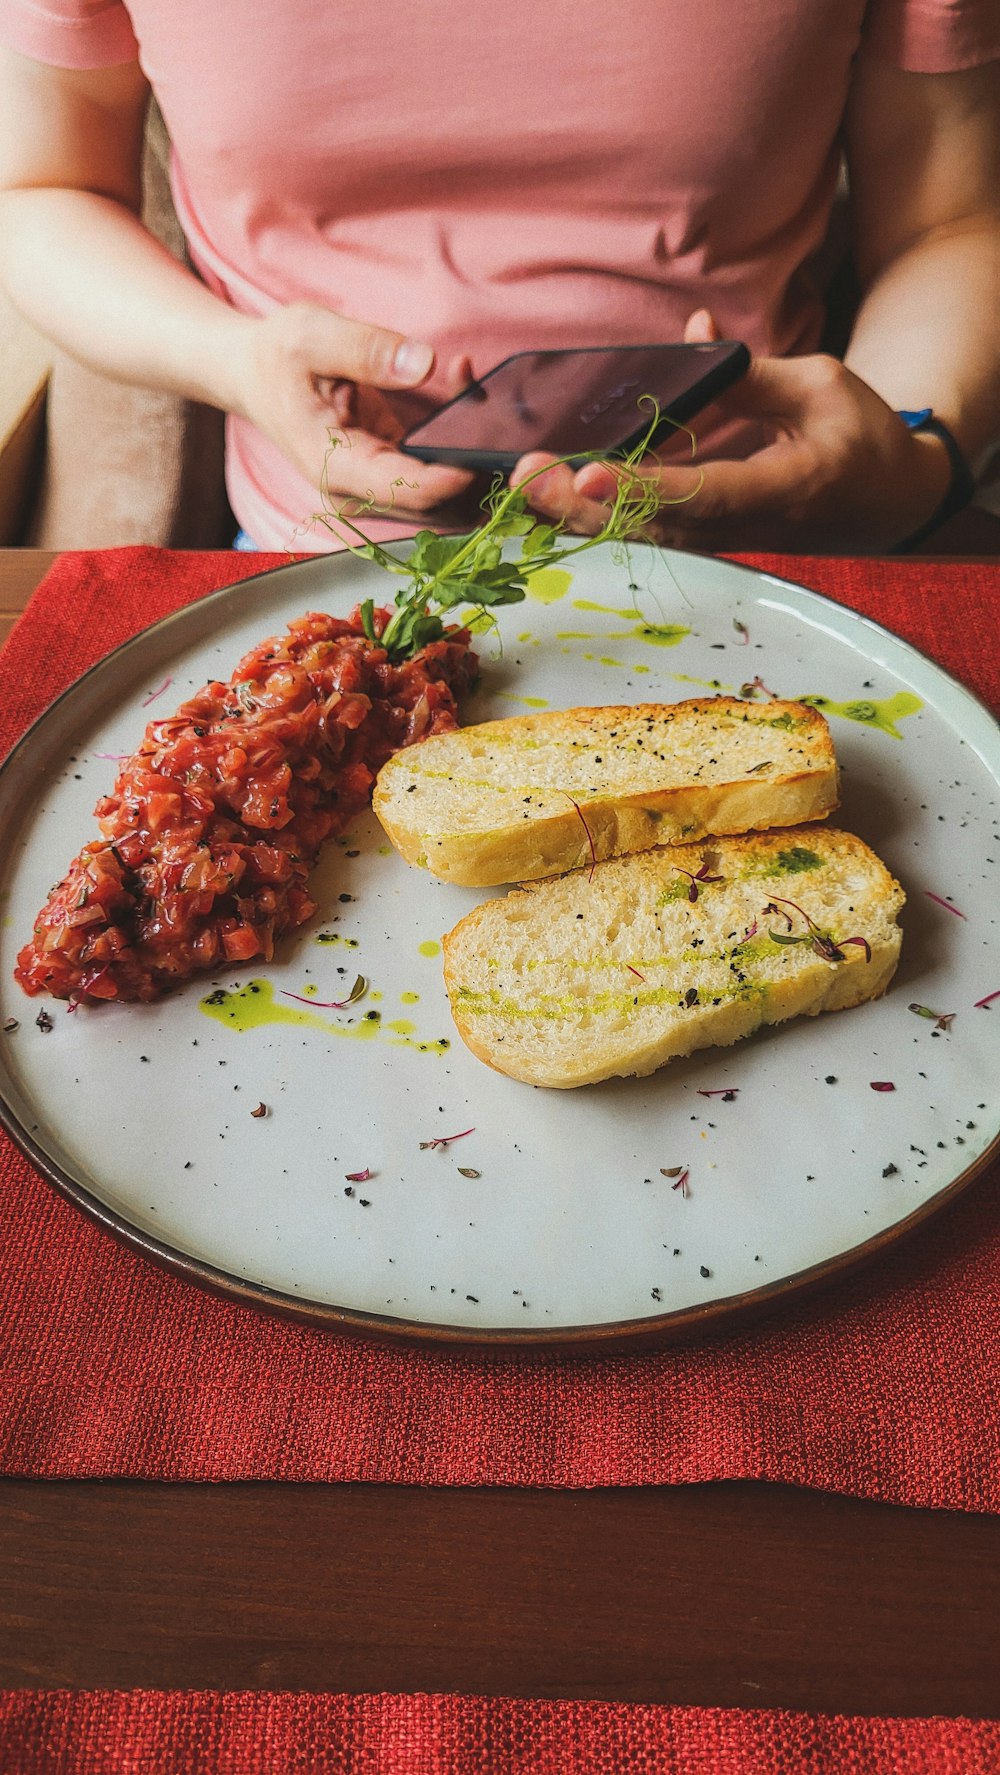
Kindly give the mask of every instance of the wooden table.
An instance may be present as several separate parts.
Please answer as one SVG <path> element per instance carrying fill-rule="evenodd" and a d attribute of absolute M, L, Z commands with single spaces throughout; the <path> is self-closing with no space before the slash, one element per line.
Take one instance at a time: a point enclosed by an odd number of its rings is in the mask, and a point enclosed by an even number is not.
<path fill-rule="evenodd" d="M 562 1492 L 550 1491 L 253 1483 L 191 1486 L 128 1482 L 24 1482 L 0 1481 L 0 1686 L 447 1691 L 886 1714 L 1000 1716 L 1000 1517 L 907 1509 L 783 1486 L 748 1483 Z M 0 633 L 5 633 L 52 558 L 39 551 L 0 551 Z"/>

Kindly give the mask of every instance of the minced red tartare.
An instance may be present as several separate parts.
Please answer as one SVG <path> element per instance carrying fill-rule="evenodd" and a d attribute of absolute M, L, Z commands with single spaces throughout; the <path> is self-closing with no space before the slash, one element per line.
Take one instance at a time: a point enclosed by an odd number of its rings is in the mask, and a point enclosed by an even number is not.
<path fill-rule="evenodd" d="M 312 612 L 289 624 L 287 635 L 264 641 L 242 660 L 228 683 L 210 682 L 171 717 L 151 720 L 138 750 L 122 764 L 112 793 L 96 805 L 102 838 L 84 847 L 47 900 L 14 972 L 26 992 L 75 1000 L 150 1000 L 194 973 L 272 955 L 276 939 L 317 911 L 306 882 L 324 839 L 341 832 L 369 800 L 375 773 L 396 748 L 457 725 L 456 701 L 479 672 L 468 631 L 456 628 L 397 666 L 365 635 L 357 610 L 346 620 Z M 381 635 L 391 612 L 374 612 L 375 633 Z"/>

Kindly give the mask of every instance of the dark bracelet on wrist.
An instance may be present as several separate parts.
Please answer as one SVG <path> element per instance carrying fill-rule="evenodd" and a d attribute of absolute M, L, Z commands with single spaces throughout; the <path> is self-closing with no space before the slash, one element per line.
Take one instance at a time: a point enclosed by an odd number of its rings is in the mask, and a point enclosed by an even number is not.
<path fill-rule="evenodd" d="M 932 408 L 914 411 L 900 410 L 898 415 L 911 431 L 925 431 L 936 435 L 944 445 L 951 466 L 951 479 L 944 497 L 930 518 L 892 551 L 897 554 L 910 551 L 941 525 L 967 506 L 975 495 L 976 485 L 971 468 L 955 438 L 947 426 L 933 415 Z"/>

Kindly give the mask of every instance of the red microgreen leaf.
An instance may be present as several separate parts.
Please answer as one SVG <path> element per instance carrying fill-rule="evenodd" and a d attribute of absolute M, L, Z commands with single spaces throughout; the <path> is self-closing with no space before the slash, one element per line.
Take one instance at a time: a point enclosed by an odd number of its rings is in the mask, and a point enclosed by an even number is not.
<path fill-rule="evenodd" d="M 966 915 L 949 901 L 943 898 L 930 890 L 924 890 L 925 896 L 929 898 L 938 905 L 947 910 L 956 916 L 964 920 L 966 919 Z"/>
<path fill-rule="evenodd" d="M 421 1150 L 445 1148 L 454 1141 L 465 1137 L 475 1131 L 474 1126 L 452 1136 L 436 1136 L 419 1143 Z"/>
<path fill-rule="evenodd" d="M 371 1169 L 367 1167 L 362 1170 L 354 1173 L 345 1174 L 347 1181 L 353 1183 L 368 1181 L 373 1175 Z"/>
<path fill-rule="evenodd" d="M 957 1013 L 939 1013 L 932 1008 L 916 1002 L 908 1004 L 908 1009 L 912 1012 L 935 1023 L 935 1027 L 947 1031 L 950 1027 Z"/>
<path fill-rule="evenodd" d="M 316 1009 L 340 1009 L 347 1008 L 361 997 L 367 989 L 367 982 L 362 975 L 358 975 L 348 997 L 342 1001 L 320 1001 L 307 995 L 301 995 L 282 988 L 282 995 Z"/>
<path fill-rule="evenodd" d="M 791 906 L 804 920 L 811 931 L 821 934 L 819 928 L 801 906 L 787 898 L 775 897 L 764 908 L 765 912 L 778 912 L 780 907 Z M 785 915 L 790 929 L 793 922 L 786 912 Z"/>
<path fill-rule="evenodd" d="M 144 699 L 141 706 L 145 707 L 164 693 L 174 681 L 172 676 L 168 676 L 161 685 Z"/>
<path fill-rule="evenodd" d="M 854 945 L 860 946 L 864 948 L 867 962 L 871 962 L 871 947 L 869 943 L 865 938 L 858 936 L 841 939 L 841 946 Z"/>
<path fill-rule="evenodd" d="M 674 1191 L 679 1190 L 684 1199 L 688 1198 L 689 1192 L 688 1184 L 689 1182 L 689 1168 L 685 1167 L 680 1173 L 675 1181 L 671 1186 Z"/>
<path fill-rule="evenodd" d="M 996 991 L 992 992 L 976 1002 L 973 1008 L 988 1008 L 991 1003 L 1000 997 L 1000 988 Z"/>
<path fill-rule="evenodd" d="M 589 827 L 578 802 L 572 796 L 568 796 L 582 824 L 586 834 L 591 856 L 591 865 L 588 879 L 591 880 L 598 861 L 592 835 Z"/>
<path fill-rule="evenodd" d="M 833 963 L 840 962 L 845 959 L 843 952 L 831 938 L 824 934 L 817 934 L 811 937 L 811 949 L 823 959 Z"/>
<path fill-rule="evenodd" d="M 688 877 L 690 885 L 687 892 L 687 897 L 691 903 L 696 903 L 699 897 L 699 884 L 718 883 L 723 877 L 709 873 L 709 864 L 705 861 L 695 874 L 690 871 L 677 866 L 677 872 Z"/>
<path fill-rule="evenodd" d="M 894 1092 L 896 1088 L 894 1083 L 890 1081 L 870 1081 L 870 1088 L 874 1091 L 882 1093 Z"/>

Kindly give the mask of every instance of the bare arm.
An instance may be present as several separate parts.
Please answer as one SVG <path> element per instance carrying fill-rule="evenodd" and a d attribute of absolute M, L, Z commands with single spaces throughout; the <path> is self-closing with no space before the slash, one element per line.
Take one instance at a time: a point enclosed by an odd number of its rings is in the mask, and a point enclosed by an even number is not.
<path fill-rule="evenodd" d="M 858 64 L 848 116 L 846 141 L 852 198 L 855 256 L 864 292 L 845 362 L 894 408 L 932 407 L 954 432 L 971 461 L 1000 436 L 1000 64 L 955 73 L 930 75 L 908 73 L 867 57 Z"/>
<path fill-rule="evenodd" d="M 719 403 L 732 414 L 760 420 L 774 440 L 743 462 L 706 462 L 703 468 L 652 469 L 670 506 L 661 519 L 661 535 L 684 546 L 885 550 L 923 527 L 942 502 L 951 469 L 940 439 L 907 431 L 896 410 L 929 407 L 950 427 L 971 462 L 1000 435 L 1000 65 L 943 75 L 907 74 L 866 56 L 857 66 L 845 128 L 855 214 L 855 250 L 865 291 L 844 365 L 819 353 L 791 359 L 755 358 L 747 377 Z M 614 478 L 603 465 L 589 465 L 574 475 L 563 466 L 531 484 L 531 504 L 579 530 L 592 533 L 603 520 Z M 702 310 L 687 323 L 690 339 L 719 337 L 712 315 Z M 543 465 L 537 454 L 519 463 L 515 479 Z"/>
<path fill-rule="evenodd" d="M 435 364 L 431 346 L 301 302 L 256 319 L 240 315 L 218 298 L 158 243 L 139 221 L 141 146 L 149 90 L 137 63 L 85 72 L 53 68 L 0 49 L 0 278 L 14 302 L 39 330 L 90 367 L 123 381 L 186 395 L 249 418 L 265 432 L 318 488 L 332 426 L 353 446 L 334 453 L 333 491 L 391 501 L 393 480 L 406 476 L 408 505 L 429 507 L 463 489 L 469 477 L 460 471 L 419 465 L 390 447 L 403 429 L 378 389 L 411 388 L 424 382 Z"/>
<path fill-rule="evenodd" d="M 148 233 L 139 220 L 142 137 L 149 89 L 137 64 L 83 72 L 46 68 L 9 52 L 0 52 L 0 274 L 13 301 L 44 334 L 93 368 L 121 380 L 184 393 L 226 408 L 235 400 L 227 373 L 240 318 L 218 301 Z"/>

